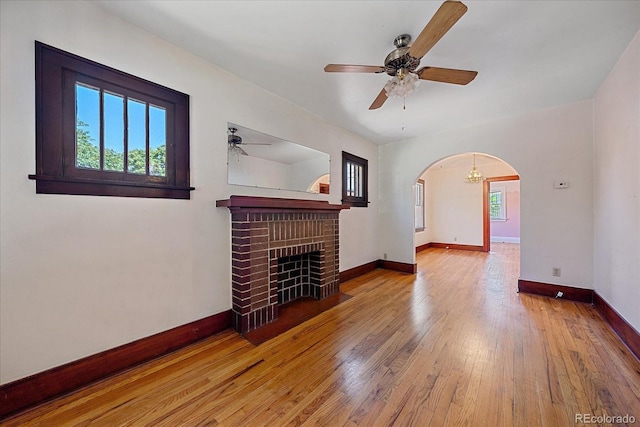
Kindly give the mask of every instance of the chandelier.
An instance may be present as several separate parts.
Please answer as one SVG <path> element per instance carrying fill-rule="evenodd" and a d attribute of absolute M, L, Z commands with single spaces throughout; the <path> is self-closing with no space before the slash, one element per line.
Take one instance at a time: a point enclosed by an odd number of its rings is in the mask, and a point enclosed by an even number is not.
<path fill-rule="evenodd" d="M 415 73 L 411 72 L 404 68 L 397 70 L 397 74 L 386 83 L 384 87 L 387 97 L 405 97 L 415 91 L 420 82 L 419 76 Z"/>
<path fill-rule="evenodd" d="M 471 170 L 469 172 L 464 180 L 465 182 L 470 183 L 477 183 L 481 182 L 485 180 L 485 178 L 481 172 L 477 170 L 475 162 L 475 153 L 473 156 L 473 166 Z"/>

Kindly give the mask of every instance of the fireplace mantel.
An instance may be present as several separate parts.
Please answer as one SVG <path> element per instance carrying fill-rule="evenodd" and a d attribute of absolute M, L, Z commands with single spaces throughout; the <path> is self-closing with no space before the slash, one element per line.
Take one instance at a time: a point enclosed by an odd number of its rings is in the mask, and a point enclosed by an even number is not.
<path fill-rule="evenodd" d="M 244 196 L 235 195 L 225 200 L 218 200 L 215 206 L 229 208 L 231 215 L 231 249 L 233 326 L 237 331 L 244 333 L 264 325 L 277 319 L 279 300 L 290 300 L 302 297 L 322 299 L 339 292 L 339 214 L 342 209 L 349 209 L 349 205 L 334 205 L 324 201 Z M 286 278 L 279 277 L 279 269 L 286 264 L 302 258 L 309 265 L 305 270 L 307 275 L 293 286 L 282 286 Z"/>
<path fill-rule="evenodd" d="M 350 206 L 342 204 L 340 205 L 331 204 L 327 201 L 264 197 L 263 197 L 232 195 L 229 199 L 217 200 L 216 207 L 226 207 L 231 210 L 242 209 L 295 210 L 300 211 L 337 211 L 350 208 Z"/>

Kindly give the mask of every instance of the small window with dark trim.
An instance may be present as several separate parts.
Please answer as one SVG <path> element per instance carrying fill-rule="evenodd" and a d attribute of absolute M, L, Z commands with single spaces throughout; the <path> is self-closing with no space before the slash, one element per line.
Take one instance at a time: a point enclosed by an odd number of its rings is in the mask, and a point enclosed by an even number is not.
<path fill-rule="evenodd" d="M 343 151 L 342 153 L 343 165 L 343 173 L 342 200 L 343 204 L 347 204 L 354 207 L 368 207 L 368 160 Z"/>
<path fill-rule="evenodd" d="M 36 174 L 28 176 L 36 181 L 36 193 L 188 199 L 193 188 L 189 186 L 189 96 L 131 75 L 43 44 L 36 41 Z"/>

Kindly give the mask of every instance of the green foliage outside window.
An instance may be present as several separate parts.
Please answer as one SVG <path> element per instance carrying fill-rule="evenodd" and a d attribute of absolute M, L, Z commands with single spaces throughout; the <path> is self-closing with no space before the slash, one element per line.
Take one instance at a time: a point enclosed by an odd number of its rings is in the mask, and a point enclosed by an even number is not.
<path fill-rule="evenodd" d="M 499 191 L 495 192 L 490 192 L 489 200 L 490 214 L 490 218 L 496 219 L 501 217 L 502 197 L 502 193 Z"/>
<path fill-rule="evenodd" d="M 99 146 L 95 144 L 95 138 L 92 138 L 89 131 L 85 129 L 89 125 L 78 120 L 76 130 L 76 145 L 77 143 L 76 163 L 77 167 L 100 170 L 100 150 Z M 154 149 L 151 149 L 149 155 L 149 163 L 150 175 L 157 176 L 165 176 L 166 164 L 166 145 L 161 145 Z M 128 154 L 128 173 L 146 174 L 146 154 L 144 150 L 140 149 L 133 149 Z M 104 170 L 122 172 L 124 169 L 124 155 L 106 147 L 104 153 Z"/>

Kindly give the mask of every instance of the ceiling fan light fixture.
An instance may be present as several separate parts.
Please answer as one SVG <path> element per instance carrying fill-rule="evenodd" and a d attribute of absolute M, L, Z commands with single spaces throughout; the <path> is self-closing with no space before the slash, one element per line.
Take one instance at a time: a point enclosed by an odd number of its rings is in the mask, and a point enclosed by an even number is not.
<path fill-rule="evenodd" d="M 384 87 L 387 97 L 405 97 L 415 91 L 419 85 L 420 79 L 416 73 L 399 70 L 397 75 L 392 78 L 386 83 Z"/>
<path fill-rule="evenodd" d="M 238 162 L 240 160 L 240 156 L 248 156 L 248 154 L 241 147 L 236 144 L 229 144 L 228 149 L 229 154 L 229 158 L 231 158 L 231 156 L 236 156 Z"/>

